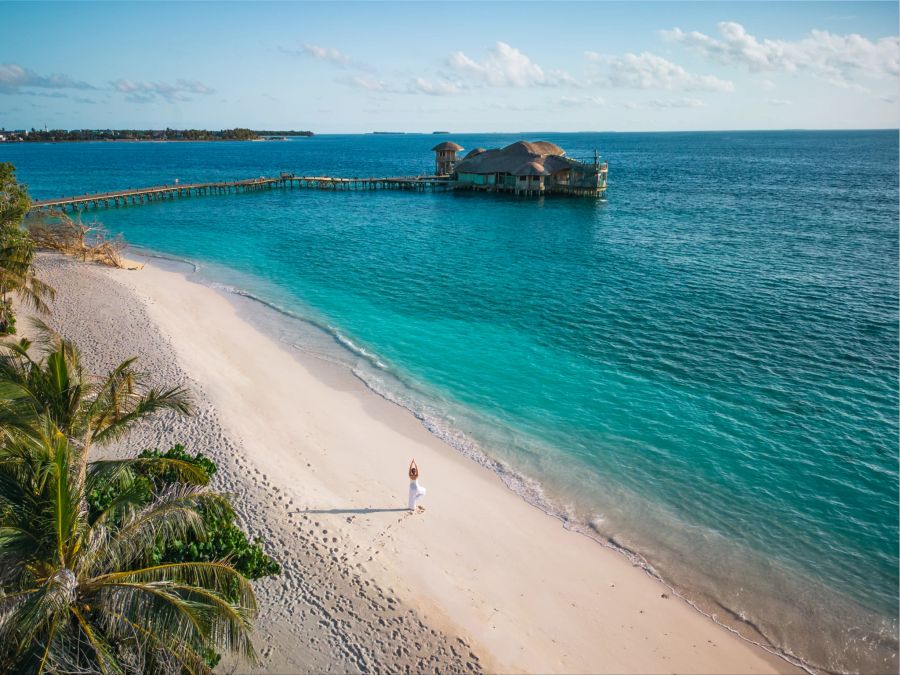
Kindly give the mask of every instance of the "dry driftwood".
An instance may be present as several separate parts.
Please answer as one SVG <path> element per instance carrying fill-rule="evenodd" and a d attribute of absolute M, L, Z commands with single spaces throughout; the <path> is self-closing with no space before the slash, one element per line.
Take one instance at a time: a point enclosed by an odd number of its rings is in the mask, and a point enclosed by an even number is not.
<path fill-rule="evenodd" d="M 52 250 L 77 257 L 84 261 L 89 261 L 120 268 L 124 266 L 121 254 L 126 245 L 121 235 L 110 238 L 105 228 L 99 223 L 86 223 L 76 222 L 62 211 L 53 211 L 27 221 L 28 232 L 38 248 Z"/>

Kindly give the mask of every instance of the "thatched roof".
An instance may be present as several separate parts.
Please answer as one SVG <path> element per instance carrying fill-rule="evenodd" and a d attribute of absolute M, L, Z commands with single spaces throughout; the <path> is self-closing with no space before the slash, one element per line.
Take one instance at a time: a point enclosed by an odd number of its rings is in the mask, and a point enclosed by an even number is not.
<path fill-rule="evenodd" d="M 451 141 L 446 141 L 439 144 L 432 148 L 432 151 L 448 151 L 446 150 L 457 152 L 463 150 L 463 147 Z"/>
<path fill-rule="evenodd" d="M 475 148 L 465 155 L 464 159 L 468 159 L 486 151 L 486 149 L 484 148 L 479 147 Z"/>
<path fill-rule="evenodd" d="M 515 171 L 509 172 L 517 176 L 526 176 L 530 175 L 535 176 L 543 176 L 550 175 L 551 172 L 546 170 L 544 166 L 541 162 L 533 160 L 534 161 L 527 162 L 523 164 L 517 169 Z"/>
<path fill-rule="evenodd" d="M 520 152 L 524 151 L 536 155 L 553 155 L 564 156 L 565 152 L 562 148 L 552 143 L 545 141 L 537 141 L 533 142 L 523 141 L 519 141 L 504 148 L 504 150 L 514 150 Z"/>
<path fill-rule="evenodd" d="M 564 157 L 565 153 L 559 146 L 545 141 L 530 142 L 520 141 L 502 148 L 470 152 L 454 169 L 458 173 L 486 174 L 495 173 L 503 173 L 519 176 L 531 176 L 549 175 L 568 168 L 577 162 Z"/>

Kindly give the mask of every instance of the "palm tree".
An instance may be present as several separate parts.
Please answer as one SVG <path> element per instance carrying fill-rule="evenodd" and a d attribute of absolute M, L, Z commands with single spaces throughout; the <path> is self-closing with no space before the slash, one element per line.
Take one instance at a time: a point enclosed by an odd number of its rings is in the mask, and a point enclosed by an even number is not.
<path fill-rule="evenodd" d="M 34 244 L 25 232 L 20 230 L 12 231 L 0 231 L 0 334 L 7 334 L 13 331 L 14 321 L 12 305 L 9 295 L 15 292 L 26 305 L 42 313 L 49 312 L 44 299 L 54 297 L 55 289 L 36 278 L 34 271 Z"/>
<path fill-rule="evenodd" d="M 35 278 L 33 261 L 35 252 L 34 243 L 22 228 L 21 223 L 31 203 L 25 187 L 17 182 L 13 165 L 9 163 L 0 163 L 0 334 L 8 334 L 14 331 L 14 317 L 9 294 L 16 293 L 24 303 L 41 312 L 47 313 L 45 299 L 54 297 L 54 289 Z"/>
<path fill-rule="evenodd" d="M 158 458 L 91 463 L 83 481 L 77 465 L 79 453 L 47 414 L 27 430 L 15 430 L 0 449 L 0 671 L 85 673 L 210 672 L 203 657 L 218 650 L 228 651 L 252 662 L 255 657 L 249 634 L 256 603 L 249 583 L 226 562 L 151 564 L 150 551 L 175 539 L 203 536 L 203 520 L 198 510 L 228 510 L 227 500 L 203 487 L 205 474 L 197 466 Z M 149 503 L 136 495 L 134 463 L 177 471 L 184 482 L 156 495 Z M 86 507 L 87 495 L 114 487 L 117 497 L 95 512 Z"/>
<path fill-rule="evenodd" d="M 0 229 L 14 228 L 19 226 L 30 207 L 30 199 L 26 188 L 18 182 L 15 176 L 15 168 L 13 164 L 8 162 L 0 162 Z"/>
<path fill-rule="evenodd" d="M 23 338 L 17 342 L 0 343 L 0 429 L 28 429 L 35 421 L 45 417 L 67 437 L 76 450 L 76 466 L 83 482 L 87 464 L 88 451 L 93 444 L 114 440 L 122 436 L 136 423 L 160 411 L 171 409 L 184 415 L 192 411 L 189 397 L 184 387 L 161 388 L 148 387 L 145 375 L 134 369 L 136 358 L 125 360 L 102 378 L 91 377 L 82 367 L 80 351 L 74 343 L 59 336 L 40 320 L 33 320 L 36 336 L 35 343 Z M 36 344 L 40 353 L 34 359 L 30 352 Z"/>

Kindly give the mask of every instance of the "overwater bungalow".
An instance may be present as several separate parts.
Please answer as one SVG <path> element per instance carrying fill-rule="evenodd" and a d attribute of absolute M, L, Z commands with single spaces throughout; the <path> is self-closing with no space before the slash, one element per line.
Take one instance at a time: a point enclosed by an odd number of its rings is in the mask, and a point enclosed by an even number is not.
<path fill-rule="evenodd" d="M 607 183 L 608 163 L 599 161 L 599 155 L 595 152 L 592 160 L 582 161 L 566 157 L 563 148 L 546 141 L 519 141 L 502 148 L 493 149 L 475 148 L 459 160 L 456 154 L 464 148 L 455 143 L 447 141 L 434 147 L 436 176 L 445 176 L 452 182 L 455 189 L 466 189 L 511 192 L 524 195 L 563 194 L 591 196 L 601 196 L 606 189 Z"/>

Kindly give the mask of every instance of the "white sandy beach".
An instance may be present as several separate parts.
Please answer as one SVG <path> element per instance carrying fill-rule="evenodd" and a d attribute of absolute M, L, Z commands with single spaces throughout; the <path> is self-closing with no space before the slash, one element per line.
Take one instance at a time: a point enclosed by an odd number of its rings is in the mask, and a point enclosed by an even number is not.
<path fill-rule="evenodd" d="M 572 532 L 507 489 L 495 474 L 459 454 L 429 433 L 408 411 L 378 397 L 340 367 L 293 353 L 249 324 L 225 295 L 150 262 L 138 271 L 112 270 L 42 254 L 38 273 L 59 291 L 49 323 L 90 350 L 101 351 L 95 369 L 132 355 L 167 381 L 185 382 L 197 395 L 199 414 L 190 420 L 166 419 L 166 430 L 145 429 L 129 442 L 131 449 L 177 441 L 214 457 L 220 466 L 218 485 L 234 494 L 242 520 L 284 566 L 284 575 L 257 584 L 261 613 L 256 640 L 264 672 L 476 670 L 545 673 L 760 673 L 797 671 L 792 665 L 741 639 L 693 609 L 620 554 Z M 415 456 L 428 491 L 421 514 L 406 512 L 407 465 Z"/>

